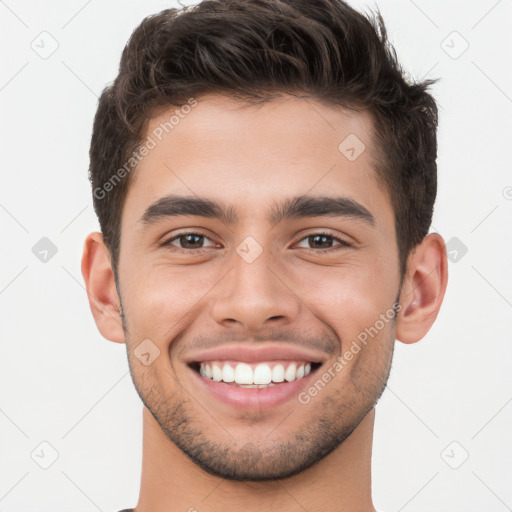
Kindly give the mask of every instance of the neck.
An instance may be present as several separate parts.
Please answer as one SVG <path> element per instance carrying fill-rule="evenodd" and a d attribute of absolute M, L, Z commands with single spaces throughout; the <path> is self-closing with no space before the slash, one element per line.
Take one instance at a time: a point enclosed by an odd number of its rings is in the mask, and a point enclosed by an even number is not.
<path fill-rule="evenodd" d="M 143 407 L 143 457 L 140 496 L 135 512 L 215 512 L 221 510 L 225 512 L 237 512 L 242 509 L 248 512 L 259 512 L 263 510 L 270 512 L 326 511 L 375 512 L 371 496 L 371 458 L 375 409 L 371 410 L 347 439 L 335 450 L 316 464 L 301 473 L 285 479 L 263 482 L 248 482 L 232 481 L 211 475 L 195 464 L 173 443 L 164 434 L 148 409 Z"/>

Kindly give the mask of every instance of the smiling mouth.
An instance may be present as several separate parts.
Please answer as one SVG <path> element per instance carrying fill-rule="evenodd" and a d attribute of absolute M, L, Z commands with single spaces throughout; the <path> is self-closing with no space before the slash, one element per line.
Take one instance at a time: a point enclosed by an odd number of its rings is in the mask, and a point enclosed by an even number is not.
<path fill-rule="evenodd" d="M 295 361 L 285 360 L 251 363 L 247 363 L 242 361 L 226 360 L 216 360 L 190 363 L 189 366 L 203 377 L 212 381 L 231 385 L 237 387 L 262 389 L 292 382 L 302 379 L 319 368 L 323 363 L 308 361 Z"/>

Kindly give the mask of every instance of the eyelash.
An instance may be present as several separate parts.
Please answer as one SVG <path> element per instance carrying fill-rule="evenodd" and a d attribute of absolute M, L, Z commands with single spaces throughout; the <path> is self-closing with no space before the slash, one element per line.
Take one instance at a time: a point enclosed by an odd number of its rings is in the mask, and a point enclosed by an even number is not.
<path fill-rule="evenodd" d="M 331 233 L 319 231 L 309 234 L 297 241 L 300 242 L 311 237 L 318 236 L 323 236 L 331 238 L 334 241 L 340 242 L 339 246 L 326 249 L 321 249 L 301 248 L 309 253 L 320 254 L 324 254 L 341 249 L 352 247 L 353 245 L 340 238 L 336 237 Z M 206 239 L 211 240 L 206 235 L 196 232 L 182 232 L 163 242 L 161 245 L 166 247 L 173 252 L 201 254 L 207 251 L 210 248 L 190 249 L 184 249 L 171 246 L 171 242 L 188 235 L 195 235 L 204 237 Z"/>

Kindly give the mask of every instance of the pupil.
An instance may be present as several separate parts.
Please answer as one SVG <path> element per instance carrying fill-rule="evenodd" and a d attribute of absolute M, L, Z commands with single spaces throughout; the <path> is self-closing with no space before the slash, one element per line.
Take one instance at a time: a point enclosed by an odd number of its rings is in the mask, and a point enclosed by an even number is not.
<path fill-rule="evenodd" d="M 320 240 L 320 244 L 322 239 L 324 241 L 330 239 L 330 236 L 324 235 L 315 235 L 310 237 L 310 241 L 311 240 L 315 241 L 312 243 L 315 244 Z M 328 247 L 332 246 L 329 243 Z"/>
<path fill-rule="evenodd" d="M 194 245 L 193 241 L 191 245 L 188 240 L 195 238 L 197 244 L 197 239 L 199 239 L 199 241 L 202 241 L 203 235 L 189 234 L 187 235 L 183 235 L 181 238 L 183 243 L 183 239 L 187 241 L 183 244 L 182 242 L 182 246 L 186 248 L 198 248 L 196 247 L 190 247 Z"/>

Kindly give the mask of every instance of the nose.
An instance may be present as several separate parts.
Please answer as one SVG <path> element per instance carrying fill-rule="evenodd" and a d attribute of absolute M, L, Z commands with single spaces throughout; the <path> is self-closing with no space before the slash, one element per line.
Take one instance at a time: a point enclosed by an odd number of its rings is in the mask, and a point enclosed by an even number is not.
<path fill-rule="evenodd" d="M 262 328 L 293 323 L 303 306 L 298 296 L 293 292 L 293 283 L 288 283 L 285 277 L 268 253 L 264 251 L 254 262 L 248 263 L 236 255 L 231 269 L 216 287 L 212 314 L 216 322 L 227 327 L 238 324 L 238 328 L 243 329 L 247 332 L 256 332 Z"/>

